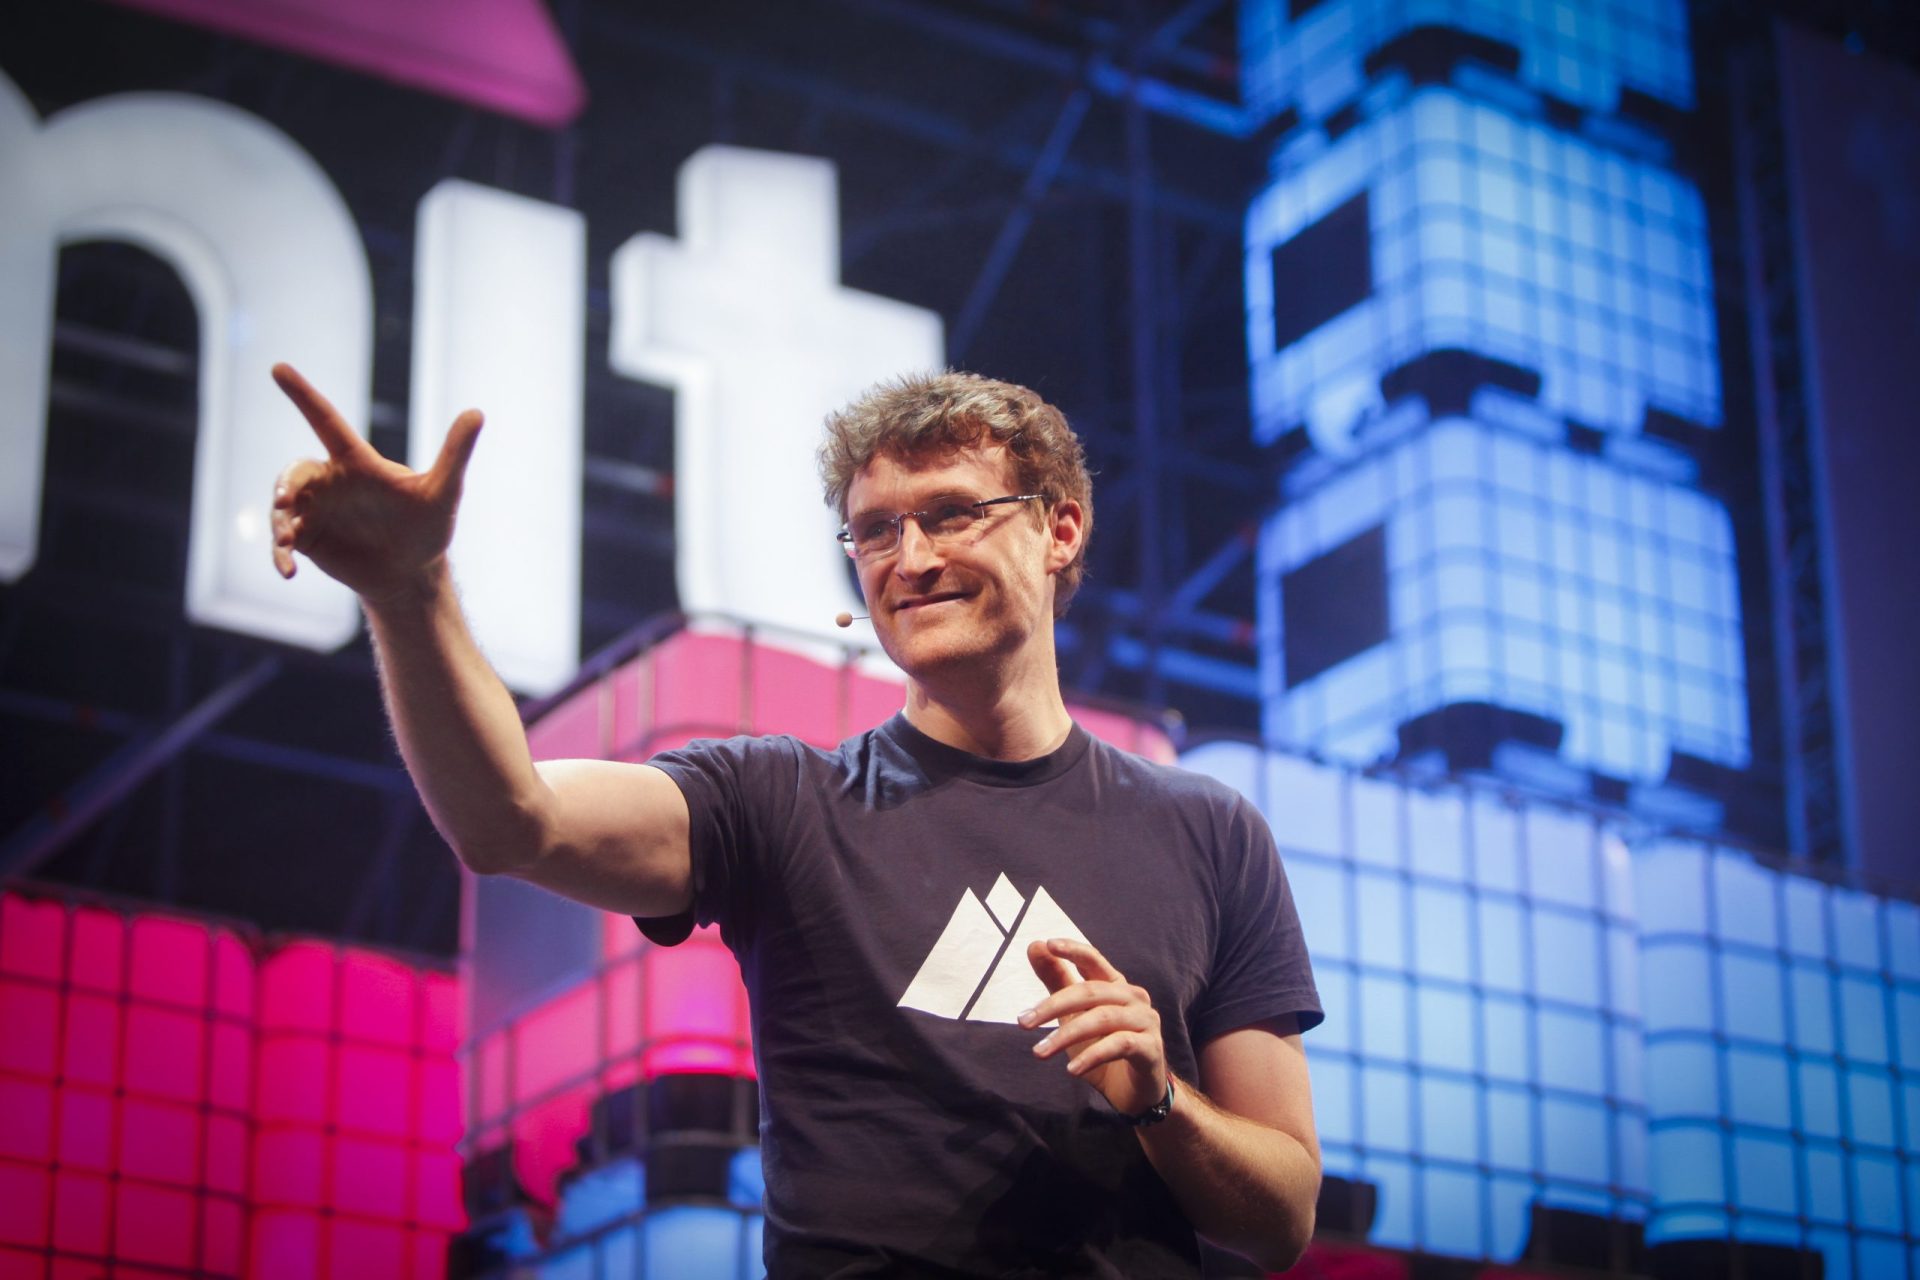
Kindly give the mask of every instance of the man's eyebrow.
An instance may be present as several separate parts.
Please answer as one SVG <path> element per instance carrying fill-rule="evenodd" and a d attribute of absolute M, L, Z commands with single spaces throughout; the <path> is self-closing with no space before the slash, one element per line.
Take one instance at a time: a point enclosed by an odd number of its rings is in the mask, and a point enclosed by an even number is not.
<path fill-rule="evenodd" d="M 942 502 L 959 501 L 970 505 L 979 502 L 970 491 L 956 489 L 937 492 L 925 498 L 916 500 L 916 506 L 911 510 L 924 510 Z M 848 522 L 876 517 L 890 517 L 900 514 L 899 510 L 872 506 L 852 513 L 848 517 Z"/>

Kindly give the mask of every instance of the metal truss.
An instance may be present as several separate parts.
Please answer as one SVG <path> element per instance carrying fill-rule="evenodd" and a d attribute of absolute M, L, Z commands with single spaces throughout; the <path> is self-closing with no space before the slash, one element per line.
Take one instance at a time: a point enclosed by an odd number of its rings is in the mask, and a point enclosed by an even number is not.
<path fill-rule="evenodd" d="M 223 683 L 179 717 L 158 730 L 139 733 L 0 843 L 0 877 L 32 874 L 47 857 L 139 787 L 238 706 L 280 672 L 279 660 L 264 656 Z"/>
<path fill-rule="evenodd" d="M 1818 445 L 1806 359 L 1799 279 L 1800 266 L 1779 101 L 1780 88 L 1770 48 L 1762 40 L 1734 60 L 1730 84 L 1742 234 L 1750 247 L 1747 285 L 1758 378 L 1761 451 L 1767 515 L 1767 548 L 1774 605 L 1772 623 L 1778 663 L 1789 849 L 1797 855 L 1836 867 L 1847 865 L 1849 847 L 1836 696 L 1832 686 L 1827 554 L 1821 532 Z"/>

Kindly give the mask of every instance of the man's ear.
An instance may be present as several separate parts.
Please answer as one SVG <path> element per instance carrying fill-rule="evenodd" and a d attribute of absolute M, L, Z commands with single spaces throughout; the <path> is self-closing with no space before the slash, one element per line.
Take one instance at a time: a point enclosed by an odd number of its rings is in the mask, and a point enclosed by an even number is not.
<path fill-rule="evenodd" d="M 1047 557 L 1047 569 L 1050 574 L 1057 573 L 1072 564 L 1082 551 L 1086 535 L 1084 512 L 1080 504 L 1074 499 L 1061 499 L 1047 511 L 1047 529 L 1050 539 Z"/>

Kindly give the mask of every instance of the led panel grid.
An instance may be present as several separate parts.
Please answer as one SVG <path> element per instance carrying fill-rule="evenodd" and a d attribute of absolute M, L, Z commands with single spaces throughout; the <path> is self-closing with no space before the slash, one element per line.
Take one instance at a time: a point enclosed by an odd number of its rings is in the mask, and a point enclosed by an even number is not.
<path fill-rule="evenodd" d="M 1822 1253 L 1827 1277 L 1911 1277 L 1920 1188 L 1920 905 L 1780 871 L 1738 850 L 1651 835 L 1630 846 L 1608 822 L 1468 782 L 1423 789 L 1247 744 L 1220 741 L 1187 751 L 1181 763 L 1241 789 L 1273 822 L 1328 1017 L 1309 1037 L 1317 1119 L 1328 1172 L 1376 1182 L 1381 1196 L 1372 1242 L 1470 1256 L 1511 1259 L 1524 1241 L 1531 1200 L 1647 1221 L 1648 1240 L 1739 1239 Z"/>
<path fill-rule="evenodd" d="M 1261 533 L 1256 559 L 1265 736 L 1363 764 L 1394 754 L 1399 725 L 1446 705 L 1483 700 L 1563 724 L 1562 759 L 1609 776 L 1651 782 L 1664 779 L 1673 749 L 1734 768 L 1749 759 L 1739 601 L 1731 527 L 1724 507 L 1697 490 L 1541 439 L 1466 418 L 1449 418 L 1415 430 L 1338 471 L 1270 517 Z M 1290 689 L 1284 665 L 1283 576 L 1375 526 L 1385 526 L 1389 639 Z"/>
<path fill-rule="evenodd" d="M 0 902 L 0 1275 L 197 1275 L 289 1279 L 321 1274 L 440 1275 L 450 1235 L 464 1225 L 455 1148 L 461 1126 L 455 1047 L 461 1034 L 454 977 L 369 951 L 298 940 L 272 948 L 230 926 L 174 914 L 140 913 L 7 890 Z"/>
<path fill-rule="evenodd" d="M 274 948 L 260 963 L 249 1274 L 297 1280 L 350 1273 L 426 1279 L 444 1271 L 447 1239 L 466 1225 L 456 1147 L 462 1132 L 455 1051 L 462 1037 L 458 985 L 450 975 L 425 973 L 380 952 L 300 939 Z"/>
<path fill-rule="evenodd" d="M 1555 415 L 1610 432 L 1639 432 L 1650 407 L 1711 427 L 1722 417 L 1703 201 L 1688 179 L 1538 122 L 1518 118 L 1445 87 L 1418 90 L 1319 151 L 1304 153 L 1249 207 L 1246 223 L 1246 283 L 1256 437 L 1264 443 L 1303 422 L 1323 449 L 1342 450 L 1353 427 L 1378 405 L 1382 374 L 1435 350 L 1460 349 L 1501 360 L 1540 376 L 1540 404 Z M 1373 294 L 1277 351 L 1272 251 L 1360 193 L 1366 192 Z"/>
<path fill-rule="evenodd" d="M 1821 1252 L 1828 1278 L 1911 1276 L 1906 1254 L 1920 1224 L 1914 1217 L 1920 1165 L 1914 1158 L 1920 1131 L 1920 907 L 1775 871 L 1736 851 L 1688 842 L 1660 841 L 1635 851 L 1646 1037 L 1647 1100 L 1655 1195 L 1648 1239 L 1727 1236 Z"/>
<path fill-rule="evenodd" d="M 1693 105 L 1687 12 L 1682 0 L 1610 0 L 1605 5 L 1578 0 L 1321 0 L 1295 18 L 1289 11 L 1305 8 L 1298 0 L 1240 0 L 1242 99 L 1265 119 L 1294 107 L 1306 121 L 1320 121 L 1364 90 L 1366 57 L 1417 27 L 1451 27 L 1509 45 L 1520 51 L 1518 79 L 1530 88 L 1585 108 L 1612 111 L 1624 86 L 1680 108 Z"/>
<path fill-rule="evenodd" d="M 576 1143 L 588 1133 L 593 1104 L 602 1096 L 666 1074 L 711 1073 L 750 1078 L 755 1074 L 746 997 L 734 959 L 713 928 L 702 929 L 676 948 L 661 948 L 645 941 L 629 919 L 608 915 L 603 920 L 607 961 L 591 976 L 480 1035 L 468 1054 L 469 1148 L 477 1150 L 512 1144 L 516 1174 L 522 1187 L 540 1203 L 554 1203 L 561 1175 L 576 1163 Z"/>
<path fill-rule="evenodd" d="M 1514 1258 L 1525 1244 L 1530 1203 L 1537 1201 L 1612 1217 L 1642 1219 L 1649 1205 L 1632 876 L 1624 843 L 1591 819 L 1543 805 L 1517 806 L 1465 787 L 1421 790 L 1239 743 L 1215 743 L 1187 752 L 1181 763 L 1234 785 L 1271 816 L 1328 1018 L 1308 1037 L 1317 1122 L 1327 1172 L 1376 1183 L 1380 1200 L 1371 1242 L 1469 1257 Z"/>
<path fill-rule="evenodd" d="M 0 1242 L 35 1271 L 57 1265 L 102 1271 L 115 1264 L 181 1269 L 212 1276 L 242 1276 L 247 1211 L 255 965 L 248 943 L 231 929 L 175 916 L 130 917 L 118 911 L 11 892 L 0 895 Z"/>

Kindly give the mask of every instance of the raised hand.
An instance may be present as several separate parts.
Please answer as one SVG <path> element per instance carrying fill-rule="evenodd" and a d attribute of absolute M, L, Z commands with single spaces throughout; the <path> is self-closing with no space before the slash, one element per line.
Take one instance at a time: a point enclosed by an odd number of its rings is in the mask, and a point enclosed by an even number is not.
<path fill-rule="evenodd" d="M 477 410 L 466 410 L 454 421 L 432 469 L 421 473 L 383 457 L 292 367 L 282 362 L 272 369 L 274 380 L 299 409 L 326 450 L 326 460 L 304 459 L 291 465 L 276 479 L 272 506 L 273 560 L 282 577 L 294 576 L 296 550 L 369 602 L 387 600 L 421 584 L 443 560 L 451 540 L 465 473 L 484 419 Z"/>
<path fill-rule="evenodd" d="M 1027 959 L 1052 994 L 1019 1017 L 1021 1027 L 1038 1027 L 1058 1017 L 1060 1025 L 1033 1047 L 1037 1057 L 1047 1058 L 1068 1050 L 1067 1070 L 1095 1087 L 1120 1114 L 1138 1116 L 1165 1099 L 1169 1077 L 1159 1017 L 1146 990 L 1133 985 L 1092 945 L 1069 938 L 1030 943 Z"/>

